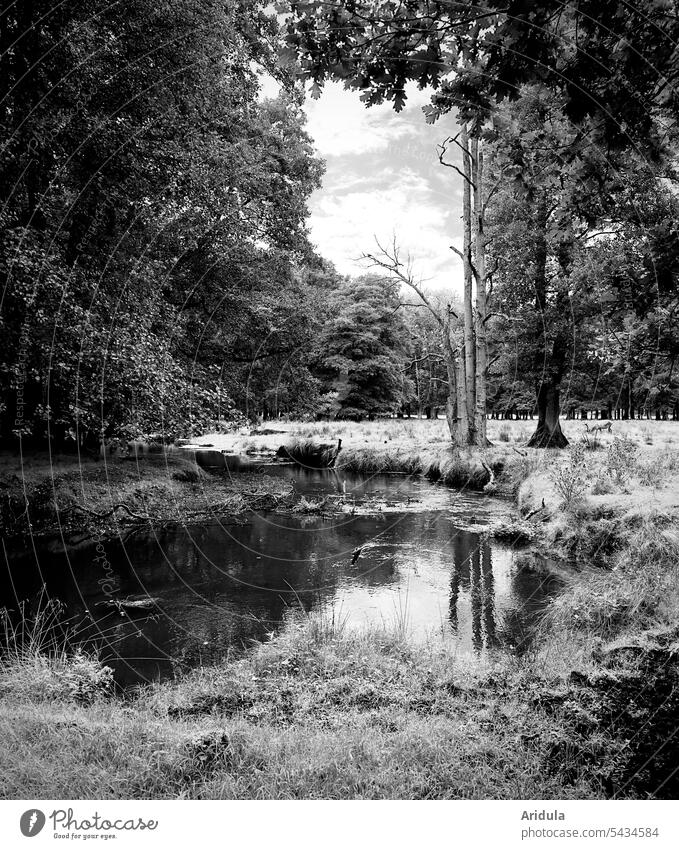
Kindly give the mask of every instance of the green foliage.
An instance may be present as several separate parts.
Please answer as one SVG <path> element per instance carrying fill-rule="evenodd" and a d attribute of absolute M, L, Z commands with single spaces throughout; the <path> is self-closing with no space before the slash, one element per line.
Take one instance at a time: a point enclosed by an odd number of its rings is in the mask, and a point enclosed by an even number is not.
<path fill-rule="evenodd" d="M 578 124 L 594 117 L 597 135 L 604 133 L 611 146 L 628 147 L 638 140 L 651 149 L 658 141 L 649 103 L 670 110 L 677 96 L 668 81 L 677 68 L 676 43 L 679 27 L 672 5 L 649 0 L 624 8 L 615 0 L 590 0 L 566 7 L 557 0 L 528 5 L 519 0 L 489 2 L 481 8 L 470 0 L 453 4 L 439 0 L 416 0 L 404 4 L 346 0 L 329 4 L 315 0 L 296 1 L 287 22 L 288 50 L 300 60 L 303 78 L 312 81 L 311 95 L 317 97 L 325 80 L 332 77 L 361 92 L 361 98 L 368 106 L 389 99 L 398 112 L 405 105 L 407 81 L 415 81 L 421 89 L 430 85 L 437 91 L 425 113 L 431 122 L 455 108 L 464 120 L 483 120 L 498 102 L 514 98 L 520 86 L 538 81 L 562 97 L 568 121 Z"/>

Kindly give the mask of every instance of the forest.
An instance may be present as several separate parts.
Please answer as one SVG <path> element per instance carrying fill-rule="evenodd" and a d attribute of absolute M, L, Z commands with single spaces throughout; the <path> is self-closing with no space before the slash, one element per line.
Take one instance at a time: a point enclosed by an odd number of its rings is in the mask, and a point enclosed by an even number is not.
<path fill-rule="evenodd" d="M 2 282 L 1 443 L 73 448 L 161 434 L 168 440 L 251 419 L 435 415 L 448 411 L 454 441 L 475 444 L 483 417 L 540 416 L 536 444 L 560 444 L 557 415 L 676 419 L 679 415 L 676 316 L 678 263 L 674 21 L 669 3 L 651 2 L 623 12 L 617 3 L 585 3 L 568 10 L 556 2 L 493 16 L 470 3 L 384 3 L 373 15 L 371 3 L 297 3 L 275 15 L 254 2 L 131 3 L 124 10 L 81 1 L 53 8 L 36 0 L 7 9 L 2 19 L 2 243 L 0 251 Z M 402 109 L 408 82 L 433 89 L 432 104 L 421 118 L 432 123 L 452 111 L 461 128 L 455 137 L 441 138 L 440 161 L 464 187 L 464 292 L 421 291 L 396 243 L 377 250 L 366 232 L 366 275 L 344 278 L 311 245 L 306 224 L 309 197 L 322 180 L 323 166 L 306 131 L 301 104 L 308 88 L 317 95 L 326 79 L 340 79 L 369 105 L 385 100 Z M 262 73 L 276 79 L 281 93 L 272 100 L 259 95 Z M 578 35 L 571 54 L 563 49 L 575 25 Z"/>
<path fill-rule="evenodd" d="M 679 789 L 679 169 L 679 5 L 677 0 L 280 0 L 129 0 L 121 2 L 20 0 L 0 9 L 0 486 L 0 799 L 676 799 Z M 313 206 L 328 186 L 333 157 L 321 153 L 311 107 L 338 90 L 380 129 L 411 118 L 438 135 L 431 150 L 416 151 L 444 182 L 421 227 L 443 234 L 433 253 L 446 274 L 432 283 L 419 269 L 432 240 L 372 232 L 394 212 L 380 198 L 363 217 L 352 273 L 330 252 L 349 214 L 332 217 L 330 239 L 318 240 Z M 414 184 L 392 148 L 382 147 L 392 181 L 407 195 Z M 328 133 L 363 155 L 339 111 Z"/>

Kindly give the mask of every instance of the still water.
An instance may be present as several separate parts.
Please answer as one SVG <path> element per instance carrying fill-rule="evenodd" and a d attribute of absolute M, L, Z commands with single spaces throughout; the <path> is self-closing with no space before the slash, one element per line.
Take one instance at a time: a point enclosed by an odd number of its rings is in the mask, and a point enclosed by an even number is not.
<path fill-rule="evenodd" d="M 105 558 L 92 542 L 68 551 L 27 547 L 4 560 L 0 604 L 16 610 L 17 599 L 30 599 L 44 583 L 50 596 L 61 600 L 83 637 L 95 641 L 122 685 L 171 676 L 179 668 L 211 663 L 291 626 L 313 610 L 347 623 L 346 627 L 399 625 L 418 638 L 449 632 L 458 639 L 460 653 L 520 652 L 526 644 L 532 624 L 556 588 L 554 581 L 515 569 L 513 549 L 483 538 L 483 525 L 508 511 L 506 502 L 471 493 L 459 493 L 413 478 L 374 475 L 367 478 L 329 470 L 309 472 L 285 465 L 266 472 L 289 478 L 299 494 L 310 500 L 329 497 L 344 505 L 345 512 L 331 517 L 270 512 L 245 515 L 243 524 L 229 524 L 218 521 L 143 531 L 104 544 Z M 137 602 L 151 597 L 148 609 L 112 606 L 110 601 Z"/>

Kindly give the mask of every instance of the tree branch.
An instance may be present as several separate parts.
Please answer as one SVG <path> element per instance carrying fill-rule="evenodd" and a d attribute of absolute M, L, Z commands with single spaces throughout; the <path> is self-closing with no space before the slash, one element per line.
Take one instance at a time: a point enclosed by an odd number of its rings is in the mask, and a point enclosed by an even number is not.
<path fill-rule="evenodd" d="M 449 142 L 453 142 L 464 151 L 464 147 L 457 142 L 457 137 L 447 139 L 441 144 L 437 146 L 439 163 L 446 167 L 451 168 L 457 172 L 473 189 L 474 185 L 467 175 L 455 165 L 444 160 L 445 155 L 448 149 L 446 145 Z M 466 150 L 466 155 L 471 156 L 471 154 Z"/>
<path fill-rule="evenodd" d="M 379 249 L 379 255 L 369 254 L 363 254 L 362 259 L 369 261 L 371 266 L 383 268 L 399 279 L 413 290 L 428 309 L 439 325 L 443 328 L 444 322 L 439 312 L 433 305 L 426 294 L 415 280 L 409 268 L 404 271 L 404 266 L 400 259 L 398 248 L 394 239 L 390 253 L 388 249 L 382 246 L 376 236 L 375 241 Z"/>

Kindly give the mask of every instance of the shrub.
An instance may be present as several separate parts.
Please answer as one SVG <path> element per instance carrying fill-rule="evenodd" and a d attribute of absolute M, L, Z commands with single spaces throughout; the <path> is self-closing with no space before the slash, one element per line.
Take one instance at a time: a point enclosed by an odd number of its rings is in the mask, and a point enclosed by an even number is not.
<path fill-rule="evenodd" d="M 182 482 L 195 483 L 208 477 L 208 474 L 201 469 L 194 461 L 182 460 L 173 461 L 172 466 L 176 467 L 171 476 L 175 480 Z"/>
<path fill-rule="evenodd" d="M 581 500 L 588 488 L 590 478 L 585 457 L 585 448 L 580 444 L 576 444 L 571 447 L 566 462 L 553 468 L 550 475 L 556 489 L 561 499 L 561 508 L 570 509 Z"/>
<path fill-rule="evenodd" d="M 498 440 L 502 442 L 506 442 L 507 443 L 511 441 L 511 433 L 509 429 L 505 424 L 500 429 L 498 435 Z"/>
<path fill-rule="evenodd" d="M 624 485 L 636 468 L 638 447 L 636 443 L 627 436 L 616 437 L 608 448 L 606 454 L 605 468 L 615 483 L 621 486 Z"/>
<path fill-rule="evenodd" d="M 639 480 L 642 485 L 657 488 L 661 488 L 665 481 L 668 470 L 658 457 L 651 460 L 637 463 L 637 471 Z"/>
<path fill-rule="evenodd" d="M 592 495 L 602 495 L 614 493 L 616 489 L 609 477 L 605 474 L 600 474 L 595 480 L 592 486 Z"/>

